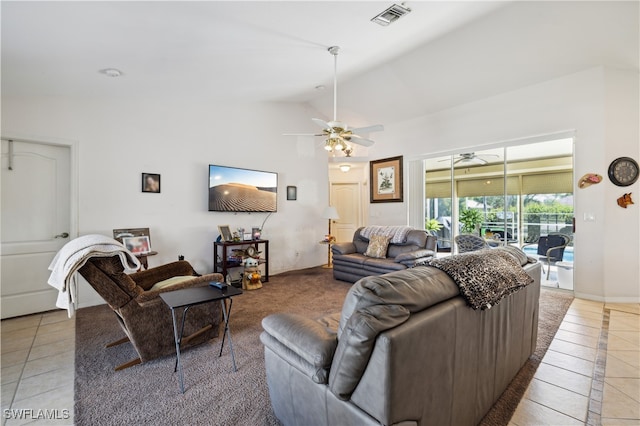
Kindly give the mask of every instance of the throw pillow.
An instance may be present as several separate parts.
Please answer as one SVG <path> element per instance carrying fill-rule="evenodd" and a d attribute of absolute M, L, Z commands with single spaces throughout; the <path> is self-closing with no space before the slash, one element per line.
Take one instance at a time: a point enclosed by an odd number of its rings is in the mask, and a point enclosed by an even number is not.
<path fill-rule="evenodd" d="M 190 280 L 194 278 L 194 276 L 177 276 L 159 282 L 155 284 L 151 287 L 150 291 L 162 289 Z"/>
<path fill-rule="evenodd" d="M 366 256 L 376 258 L 386 258 L 387 249 L 390 241 L 391 237 L 388 237 L 380 235 L 372 235 L 369 241 L 369 244 L 365 253 L 363 254 Z"/>

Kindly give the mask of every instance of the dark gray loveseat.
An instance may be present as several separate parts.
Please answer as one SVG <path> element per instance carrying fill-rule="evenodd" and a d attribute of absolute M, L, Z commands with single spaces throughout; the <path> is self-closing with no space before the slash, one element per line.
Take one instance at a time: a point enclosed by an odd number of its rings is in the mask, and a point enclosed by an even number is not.
<path fill-rule="evenodd" d="M 373 275 L 379 275 L 395 271 L 402 270 L 427 262 L 436 254 L 437 237 L 430 235 L 426 231 L 414 229 L 407 232 L 403 242 L 398 243 L 390 242 L 385 258 L 376 258 L 364 256 L 370 241 L 363 234 L 365 228 L 361 227 L 356 230 L 352 242 L 337 243 L 332 246 L 333 264 L 333 274 L 335 279 L 350 282 L 355 282 L 361 278 Z"/>

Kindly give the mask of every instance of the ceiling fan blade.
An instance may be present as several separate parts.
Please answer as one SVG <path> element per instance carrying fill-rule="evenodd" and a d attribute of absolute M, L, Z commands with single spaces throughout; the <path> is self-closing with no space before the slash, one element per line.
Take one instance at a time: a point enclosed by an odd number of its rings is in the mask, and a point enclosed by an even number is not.
<path fill-rule="evenodd" d="M 312 118 L 312 121 L 324 129 L 330 131 L 332 130 L 332 127 L 325 121 L 320 119 L 314 118 Z"/>
<path fill-rule="evenodd" d="M 356 134 L 357 133 L 368 133 L 372 132 L 383 131 L 384 130 L 384 126 L 380 124 L 376 125 L 373 125 L 365 127 L 357 128 L 353 129 L 349 129 L 352 133 Z"/>
<path fill-rule="evenodd" d="M 376 143 L 372 140 L 360 137 L 352 138 L 357 135 L 353 135 L 352 134 L 350 139 L 349 137 L 349 142 L 367 147 L 369 147 Z"/>
<path fill-rule="evenodd" d="M 308 133 L 283 133 L 283 136 L 325 136 L 325 134 L 323 133 L 318 134 Z"/>

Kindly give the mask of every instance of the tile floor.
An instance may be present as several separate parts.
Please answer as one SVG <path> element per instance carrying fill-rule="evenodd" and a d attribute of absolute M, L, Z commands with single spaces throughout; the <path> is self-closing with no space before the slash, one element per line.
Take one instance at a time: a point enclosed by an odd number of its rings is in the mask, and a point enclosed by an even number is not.
<path fill-rule="evenodd" d="M 536 373 L 510 422 L 510 426 L 545 425 L 640 425 L 640 304 L 613 304 L 574 299 Z"/>
<path fill-rule="evenodd" d="M 73 425 L 74 389 L 75 320 L 69 319 L 66 311 L 55 311 L 46 313 L 2 320 L 0 327 L 1 343 L 1 389 L 2 425 L 40 424 L 45 425 Z"/>
<path fill-rule="evenodd" d="M 575 299 L 511 421 L 510 426 L 542 425 L 640 425 L 640 304 L 607 304 L 579 299 Z M 75 324 L 73 319 L 68 319 L 65 311 L 57 311 L 1 321 L 1 341 L 2 425 L 38 424 L 73 425 L 73 387 L 75 336 Z"/>

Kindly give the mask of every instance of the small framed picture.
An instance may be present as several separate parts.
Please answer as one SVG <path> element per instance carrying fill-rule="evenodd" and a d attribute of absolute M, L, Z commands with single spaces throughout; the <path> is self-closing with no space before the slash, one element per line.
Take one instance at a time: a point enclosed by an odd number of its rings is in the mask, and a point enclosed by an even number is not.
<path fill-rule="evenodd" d="M 122 242 L 125 247 L 131 252 L 136 255 L 140 255 L 147 254 L 151 251 L 150 241 L 149 236 L 137 236 L 135 237 L 122 237 Z"/>
<path fill-rule="evenodd" d="M 229 225 L 218 225 L 218 228 L 222 238 L 222 241 L 228 242 L 233 241 L 233 238 Z"/>
<path fill-rule="evenodd" d="M 142 173 L 142 192 L 160 193 L 160 174 L 146 173 Z"/>
<path fill-rule="evenodd" d="M 295 186 L 287 186 L 286 188 L 287 200 L 297 200 L 297 187 Z"/>

